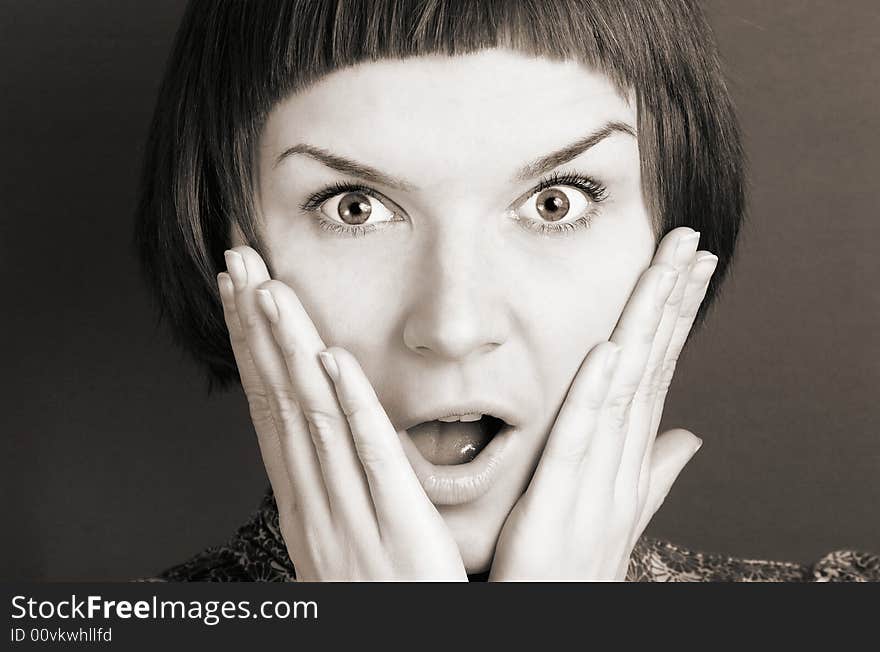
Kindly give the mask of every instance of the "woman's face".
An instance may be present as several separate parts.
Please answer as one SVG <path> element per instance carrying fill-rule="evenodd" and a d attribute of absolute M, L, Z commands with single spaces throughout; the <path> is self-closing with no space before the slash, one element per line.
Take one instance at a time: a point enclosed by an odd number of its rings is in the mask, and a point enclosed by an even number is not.
<path fill-rule="evenodd" d="M 409 459 L 454 536 L 470 573 L 488 568 L 505 517 L 527 487 L 557 413 L 582 359 L 593 346 L 608 338 L 641 272 L 649 266 L 656 242 L 642 192 L 634 102 L 620 94 L 606 76 L 581 65 L 528 57 L 506 50 L 486 50 L 474 55 L 372 62 L 337 71 L 277 105 L 268 118 L 259 144 L 257 203 L 269 251 L 264 252 L 273 275 L 295 289 L 327 345 L 343 346 L 357 356 L 401 438 Z M 482 414 L 502 418 L 507 425 L 496 434 L 499 423 Z M 450 415 L 465 416 L 461 422 L 438 421 Z"/>

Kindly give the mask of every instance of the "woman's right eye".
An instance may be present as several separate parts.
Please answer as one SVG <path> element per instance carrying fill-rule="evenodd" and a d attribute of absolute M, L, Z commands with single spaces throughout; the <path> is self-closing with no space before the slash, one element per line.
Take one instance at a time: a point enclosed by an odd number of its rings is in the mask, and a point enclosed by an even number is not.
<path fill-rule="evenodd" d="M 301 210 L 315 217 L 320 228 L 338 235 L 359 236 L 387 227 L 389 223 L 405 221 L 404 214 L 395 204 L 370 188 L 349 182 L 337 182 L 313 194 L 299 206 Z"/>

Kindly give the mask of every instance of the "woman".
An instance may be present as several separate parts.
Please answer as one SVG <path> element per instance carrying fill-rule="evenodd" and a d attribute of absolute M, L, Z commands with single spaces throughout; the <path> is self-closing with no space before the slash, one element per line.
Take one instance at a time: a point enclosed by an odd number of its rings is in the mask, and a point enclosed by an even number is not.
<path fill-rule="evenodd" d="M 160 93 L 147 155 L 137 237 L 147 276 L 178 339 L 221 384 L 240 378 L 272 488 L 258 514 L 230 541 L 162 574 L 164 579 L 459 580 L 479 576 L 493 580 L 752 579 L 880 579 L 878 557 L 844 551 L 811 566 L 740 561 L 693 554 L 641 535 L 701 441 L 686 429 L 656 434 L 675 365 L 690 331 L 712 302 L 731 262 L 744 208 L 742 158 L 738 130 L 707 25 L 692 2 L 328 2 L 190 3 Z"/>

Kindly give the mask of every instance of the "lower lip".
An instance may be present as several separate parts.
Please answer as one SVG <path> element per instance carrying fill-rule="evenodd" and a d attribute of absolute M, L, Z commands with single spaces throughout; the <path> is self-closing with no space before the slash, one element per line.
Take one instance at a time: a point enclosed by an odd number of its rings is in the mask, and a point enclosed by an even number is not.
<path fill-rule="evenodd" d="M 489 490 L 498 476 L 505 451 L 514 431 L 513 426 L 504 426 L 472 461 L 464 464 L 452 465 L 435 465 L 424 458 L 407 433 L 403 431 L 401 439 L 406 454 L 429 499 L 436 505 L 458 505 L 476 500 Z"/>

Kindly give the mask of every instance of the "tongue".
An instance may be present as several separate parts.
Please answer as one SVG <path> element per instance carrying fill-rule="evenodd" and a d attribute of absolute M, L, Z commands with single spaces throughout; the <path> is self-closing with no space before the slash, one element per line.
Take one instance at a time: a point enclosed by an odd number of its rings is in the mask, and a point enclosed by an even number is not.
<path fill-rule="evenodd" d="M 451 465 L 467 463 L 474 459 L 491 438 L 482 422 L 486 419 L 472 422 L 451 422 L 431 421 L 420 424 L 408 430 L 410 437 L 424 458 L 435 465 Z"/>

